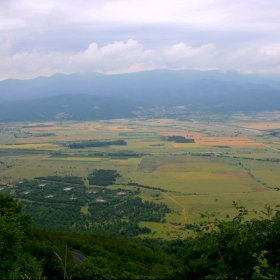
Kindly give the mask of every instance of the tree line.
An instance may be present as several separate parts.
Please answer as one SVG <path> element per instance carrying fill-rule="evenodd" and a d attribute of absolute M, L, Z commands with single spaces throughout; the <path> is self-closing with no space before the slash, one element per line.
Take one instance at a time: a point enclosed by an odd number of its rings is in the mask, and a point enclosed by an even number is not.
<path fill-rule="evenodd" d="M 114 141 L 85 141 L 72 143 L 68 145 L 69 148 L 74 149 L 79 149 L 95 147 L 101 147 L 113 145 L 118 145 L 120 146 L 127 145 L 126 141 L 122 140 L 116 140 Z"/>

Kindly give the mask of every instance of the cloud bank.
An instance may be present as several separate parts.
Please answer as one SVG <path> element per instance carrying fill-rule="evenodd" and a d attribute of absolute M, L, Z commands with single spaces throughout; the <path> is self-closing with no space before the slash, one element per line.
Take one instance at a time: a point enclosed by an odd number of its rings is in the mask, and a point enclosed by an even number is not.
<path fill-rule="evenodd" d="M 215 69 L 223 71 L 234 69 L 243 72 L 253 72 L 280 73 L 280 2 L 275 0 L 246 1 L 212 0 L 152 0 L 99 0 L 91 1 L 47 0 L 43 1 L 27 0 L 17 1 L 0 1 L 0 80 L 7 78 L 29 79 L 42 75 L 48 76 L 58 72 L 65 73 L 95 71 L 103 73 L 121 73 L 155 69 L 195 69 L 204 70 Z"/>
<path fill-rule="evenodd" d="M 75 53 L 47 52 L 40 52 L 35 49 L 31 52 L 24 52 L 15 54 L 11 56 L 5 56 L 6 48 L 1 49 L 1 64 L 0 77 L 10 77 L 27 79 L 39 76 L 49 76 L 55 73 L 91 72 L 92 71 L 109 74 L 133 72 L 156 69 L 167 69 L 178 70 L 185 69 L 208 70 L 220 70 L 224 71 L 232 69 L 247 73 L 258 72 L 265 73 L 276 72 L 280 73 L 280 45 L 271 45 L 246 48 L 230 52 L 226 52 L 219 50 L 214 44 L 208 44 L 197 47 L 189 46 L 183 43 L 176 44 L 161 50 L 153 49 L 147 49 L 141 44 L 135 40 L 129 39 L 127 42 L 119 41 L 100 47 L 95 43 L 91 43 L 85 51 Z"/>

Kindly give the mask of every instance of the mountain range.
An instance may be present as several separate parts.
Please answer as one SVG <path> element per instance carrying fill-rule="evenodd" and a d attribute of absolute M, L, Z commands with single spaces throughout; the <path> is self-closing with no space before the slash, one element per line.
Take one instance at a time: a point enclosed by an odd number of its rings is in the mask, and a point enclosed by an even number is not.
<path fill-rule="evenodd" d="M 177 71 L 165 70 L 154 70 L 134 73 L 107 75 L 95 73 L 56 74 L 50 77 L 40 77 L 30 80 L 22 80 L 8 79 L 0 82 L 0 121 L 15 121 L 36 119 L 40 120 L 51 119 L 63 116 L 67 119 L 97 119 L 127 117 L 131 117 L 138 107 L 175 106 L 188 106 L 194 110 L 205 110 L 218 112 L 223 111 L 263 111 L 280 110 L 280 75 L 258 74 L 243 74 L 233 71 L 223 73 L 218 71 L 208 71 L 186 70 Z"/>

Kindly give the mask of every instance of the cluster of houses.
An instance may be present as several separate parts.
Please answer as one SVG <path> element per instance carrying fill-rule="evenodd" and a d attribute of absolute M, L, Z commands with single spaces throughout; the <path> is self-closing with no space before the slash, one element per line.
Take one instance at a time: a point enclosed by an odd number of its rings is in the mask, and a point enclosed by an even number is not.
<path fill-rule="evenodd" d="M 119 196 L 125 196 L 126 194 L 126 192 L 122 191 L 121 191 L 116 194 Z M 106 202 L 106 200 L 102 198 L 98 198 L 97 197 L 96 202 Z M 97 191 L 92 192 L 94 191 L 89 192 L 92 193 L 97 193 Z"/>
<path fill-rule="evenodd" d="M 125 191 L 121 191 L 116 194 L 119 196 L 125 196 L 127 193 Z M 97 202 L 102 202 L 100 203 L 106 202 L 106 199 L 101 198 L 97 198 L 96 201 Z M 89 190 L 88 193 L 91 194 L 95 194 L 99 192 L 96 190 Z M 66 191 L 70 191 L 74 188 L 70 187 L 67 187 L 62 190 Z M 50 195 L 45 196 L 45 198 L 52 198 L 55 196 L 52 194 L 48 194 Z M 25 195 L 26 195 L 30 193 L 30 191 L 28 190 L 21 193 Z M 40 186 L 38 187 L 44 187 L 48 184 L 42 183 L 38 185 Z M 72 193 L 71 201 L 76 199 Z M 23 181 L 19 181 L 18 184 L 22 184 L 25 182 Z M 3 186 L 0 190 L 6 189 Z M 103 191 L 104 193 L 104 190 Z"/>

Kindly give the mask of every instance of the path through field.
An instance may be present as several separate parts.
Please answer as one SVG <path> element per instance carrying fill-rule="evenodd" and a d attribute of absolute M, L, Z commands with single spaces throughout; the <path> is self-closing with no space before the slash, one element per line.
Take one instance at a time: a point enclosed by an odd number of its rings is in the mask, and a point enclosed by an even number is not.
<path fill-rule="evenodd" d="M 260 143 L 267 147 L 278 152 L 280 152 L 280 150 L 272 147 L 266 144 L 262 143 Z M 255 142 L 257 142 L 256 140 Z"/>
<path fill-rule="evenodd" d="M 172 197 L 165 193 L 164 193 L 166 196 L 174 202 L 182 207 L 182 214 L 184 218 L 185 222 L 188 218 L 186 214 L 186 207 L 185 206 L 181 204 Z"/>

